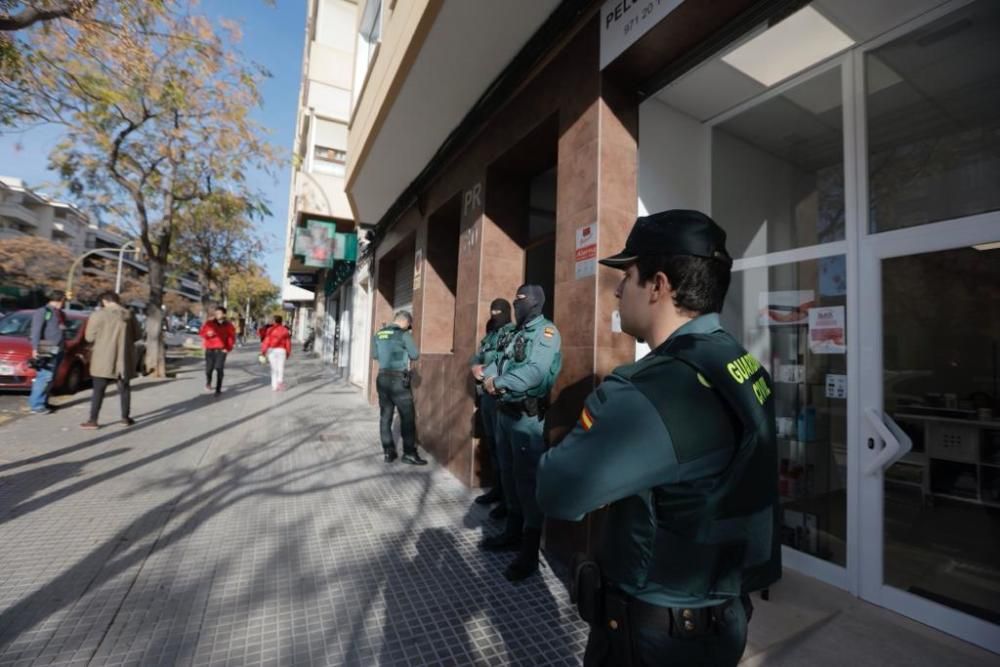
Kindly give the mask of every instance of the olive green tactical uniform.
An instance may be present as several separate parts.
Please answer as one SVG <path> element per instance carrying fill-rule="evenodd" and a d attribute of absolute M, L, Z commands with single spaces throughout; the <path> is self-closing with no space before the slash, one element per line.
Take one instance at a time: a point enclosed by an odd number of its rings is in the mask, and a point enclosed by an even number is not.
<path fill-rule="evenodd" d="M 668 340 L 637 363 L 617 368 L 587 399 L 579 423 L 560 445 L 546 452 L 539 463 L 537 497 L 542 511 L 555 518 L 579 521 L 587 513 L 609 504 L 604 536 L 595 556 L 608 585 L 652 608 L 675 608 L 687 618 L 700 608 L 712 607 L 716 634 L 708 640 L 674 639 L 674 634 L 636 639 L 659 647 L 670 645 L 670 664 L 736 664 L 744 647 L 748 606 L 729 603 L 778 580 L 781 570 L 778 522 L 777 465 L 771 380 L 765 370 L 720 326 L 718 314 L 706 314 L 682 326 Z M 607 628 L 592 626 L 592 643 L 607 642 Z M 642 626 L 642 633 L 669 633 L 655 623 Z"/>
<path fill-rule="evenodd" d="M 480 414 L 485 434 L 490 446 L 490 454 L 495 480 L 494 488 L 503 488 L 502 476 L 497 443 L 497 399 L 484 391 L 480 391 L 479 404 Z M 481 341 L 477 351 L 470 360 L 470 366 L 479 365 L 485 368 L 495 363 L 515 331 L 515 324 L 508 323 L 486 334 Z"/>
<path fill-rule="evenodd" d="M 395 324 L 389 324 L 374 334 L 372 344 L 372 358 L 377 360 L 379 368 L 376 384 L 379 399 L 380 417 L 380 435 L 382 447 L 387 455 L 395 456 L 395 444 L 392 434 L 392 423 L 395 411 L 399 411 L 404 454 L 414 455 L 417 453 L 415 441 L 415 412 L 408 371 L 409 361 L 418 359 L 419 354 L 411 332 L 403 329 Z"/>
<path fill-rule="evenodd" d="M 505 496 L 509 513 L 523 516 L 525 528 L 541 530 L 543 518 L 535 497 L 537 463 L 544 450 L 543 428 L 545 402 L 561 368 L 561 337 L 555 325 L 545 317 L 539 315 L 512 334 L 502 354 L 484 370 L 484 377 L 494 377 L 499 399 L 497 426 L 498 451 L 504 488 L 510 490 Z"/>

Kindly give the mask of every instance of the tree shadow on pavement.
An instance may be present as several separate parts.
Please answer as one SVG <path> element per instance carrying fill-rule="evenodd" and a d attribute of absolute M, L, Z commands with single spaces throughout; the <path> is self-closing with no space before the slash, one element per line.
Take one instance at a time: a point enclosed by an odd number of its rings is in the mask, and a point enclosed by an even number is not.
<path fill-rule="evenodd" d="M 43 623 L 52 616 L 69 608 L 69 614 L 87 614 L 86 604 L 77 604 L 83 596 L 100 589 L 159 552 L 173 548 L 212 518 L 239 504 L 270 498 L 294 498 L 325 493 L 392 474 L 404 477 L 418 473 L 383 472 L 330 483 L 323 480 L 331 471 L 352 461 L 354 457 L 340 457 L 301 468 L 275 465 L 281 460 L 294 460 L 296 451 L 316 439 L 321 431 L 330 426 L 326 421 L 298 437 L 283 436 L 277 440 L 245 446 L 238 456 L 221 458 L 212 465 L 190 471 L 187 476 L 174 473 L 159 481 L 162 487 L 179 487 L 177 493 L 139 515 L 72 565 L 0 613 L 0 657 L 4 650 L 25 633 Z M 146 464 L 168 454 L 159 453 L 69 488 L 49 494 L 42 502 L 49 502 Z M 175 451 L 189 447 L 231 427 L 232 423 L 185 441 L 169 449 Z M 246 418 L 256 418 L 268 412 L 269 407 Z M 73 621 L 62 617 L 59 622 L 73 625 Z M 127 602 L 127 595 L 118 602 L 119 607 Z"/>
<path fill-rule="evenodd" d="M 107 430 L 102 434 L 79 443 L 43 454 L 13 462 L 0 465 L 0 472 L 57 458 L 78 451 L 104 444 L 118 437 L 133 435 L 154 425 L 181 415 L 190 415 L 197 410 L 218 405 L 222 401 L 255 390 L 260 386 L 256 381 L 248 380 L 236 385 L 219 397 L 202 393 L 196 395 L 185 401 L 171 404 L 160 409 L 145 413 L 133 411 L 137 424 L 127 428 L 121 428 L 111 431 Z M 114 393 L 105 398 L 108 410 L 113 410 L 117 407 L 109 403 L 114 400 Z M 0 523 L 4 519 L 0 515 Z"/>

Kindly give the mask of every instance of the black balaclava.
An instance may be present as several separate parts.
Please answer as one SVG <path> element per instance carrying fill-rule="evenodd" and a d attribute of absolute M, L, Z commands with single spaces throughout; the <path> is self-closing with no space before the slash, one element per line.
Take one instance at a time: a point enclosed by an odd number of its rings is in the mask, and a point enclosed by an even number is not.
<path fill-rule="evenodd" d="M 516 298 L 513 305 L 517 326 L 523 328 L 526 324 L 542 314 L 542 310 L 545 303 L 545 294 L 543 288 L 538 285 L 525 284 L 518 288 L 516 295 L 524 295 L 525 298 Z"/>
<path fill-rule="evenodd" d="M 486 326 L 487 334 L 502 327 L 511 321 L 511 307 L 509 302 L 504 299 L 496 299 L 491 302 L 490 308 L 491 314 Z M 494 310 L 501 311 L 499 315 L 492 315 Z"/>

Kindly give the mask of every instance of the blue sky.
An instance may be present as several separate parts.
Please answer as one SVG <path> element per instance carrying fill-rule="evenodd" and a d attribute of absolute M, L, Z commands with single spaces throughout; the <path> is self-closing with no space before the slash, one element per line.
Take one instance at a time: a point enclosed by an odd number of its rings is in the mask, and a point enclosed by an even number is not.
<path fill-rule="evenodd" d="M 278 0 L 272 6 L 262 0 L 203 0 L 202 7 L 208 14 L 240 20 L 244 29 L 241 48 L 247 57 L 265 66 L 273 76 L 261 86 L 265 105 L 256 114 L 257 120 L 271 131 L 268 139 L 285 155 L 289 156 L 294 135 L 305 29 L 306 0 Z M 40 127 L 24 133 L 0 133 L 0 175 L 23 178 L 31 186 L 55 196 L 61 196 L 57 174 L 46 169 L 48 154 L 60 138 L 59 130 L 49 127 Z M 259 232 L 265 243 L 264 263 L 270 277 L 276 284 L 281 285 L 285 230 L 288 212 L 290 165 L 283 165 L 277 169 L 273 177 L 263 174 L 254 174 L 250 181 L 264 192 L 269 200 L 272 217 L 259 224 Z"/>

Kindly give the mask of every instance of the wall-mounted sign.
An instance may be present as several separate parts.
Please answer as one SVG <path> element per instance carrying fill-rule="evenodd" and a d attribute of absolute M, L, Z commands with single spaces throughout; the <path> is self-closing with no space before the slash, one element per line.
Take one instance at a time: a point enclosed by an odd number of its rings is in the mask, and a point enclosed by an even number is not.
<path fill-rule="evenodd" d="M 305 266 L 324 268 L 332 268 L 336 260 L 357 261 L 357 236 L 353 233 L 337 233 L 335 223 L 309 219 L 304 227 L 297 228 L 293 250 L 293 254 L 302 256 Z"/>
<path fill-rule="evenodd" d="M 417 290 L 421 288 L 422 257 L 422 249 L 417 248 L 415 252 L 414 257 L 413 289 L 413 290 Z"/>
<path fill-rule="evenodd" d="M 835 306 L 833 307 L 818 307 L 809 309 L 809 343 L 810 351 L 815 354 L 846 354 L 846 329 L 845 306 Z"/>
<path fill-rule="evenodd" d="M 575 279 L 596 275 L 597 257 L 597 236 L 595 223 L 576 229 L 575 262 Z"/>
<path fill-rule="evenodd" d="M 600 67 L 603 69 L 647 32 L 681 4 L 683 0 L 606 0 L 601 9 Z"/>

